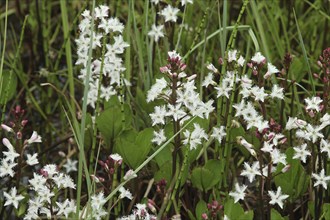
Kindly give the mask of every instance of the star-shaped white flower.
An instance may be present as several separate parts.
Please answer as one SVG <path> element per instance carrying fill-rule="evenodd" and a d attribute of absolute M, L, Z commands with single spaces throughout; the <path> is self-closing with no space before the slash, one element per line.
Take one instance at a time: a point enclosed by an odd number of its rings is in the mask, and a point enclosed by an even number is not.
<path fill-rule="evenodd" d="M 278 187 L 276 192 L 274 191 L 268 191 L 268 193 L 271 199 L 269 203 L 273 205 L 276 204 L 278 204 L 281 208 L 282 210 L 283 208 L 283 200 L 287 199 L 289 196 L 290 195 L 282 194 L 281 189 L 281 187 Z"/>
<path fill-rule="evenodd" d="M 267 59 L 259 52 L 255 53 L 255 54 L 252 58 L 251 60 L 258 64 L 259 64 L 265 61 Z"/>
<path fill-rule="evenodd" d="M 254 162 L 252 165 L 252 167 L 246 162 L 244 162 L 244 168 L 245 168 L 241 173 L 242 177 L 243 176 L 249 177 L 248 178 L 251 184 L 255 178 L 256 175 L 261 175 L 261 172 L 259 170 L 260 166 L 259 168 L 259 164 L 258 162 Z"/>
<path fill-rule="evenodd" d="M 29 144 L 36 143 L 40 143 L 42 142 L 41 137 L 36 131 L 33 131 L 32 135 L 31 135 L 30 139 L 27 140 L 28 145 Z"/>
<path fill-rule="evenodd" d="M 308 155 L 309 156 L 312 154 L 305 148 L 307 148 L 307 144 L 304 144 L 300 146 L 294 147 L 295 153 L 293 157 L 293 159 L 299 159 L 304 163 L 306 163 L 306 159 Z"/>
<path fill-rule="evenodd" d="M 66 173 L 71 173 L 69 172 L 77 171 L 77 165 L 78 161 L 76 160 L 71 160 L 69 157 L 66 162 L 67 163 L 62 166 L 66 169 Z"/>
<path fill-rule="evenodd" d="M 321 142 L 321 152 L 326 152 L 328 154 L 328 158 L 330 158 L 330 142 L 326 140 L 322 139 Z"/>
<path fill-rule="evenodd" d="M 329 182 L 330 180 L 330 176 L 325 176 L 325 171 L 323 168 L 319 174 L 313 173 L 312 172 L 312 177 L 317 180 L 316 181 L 314 184 L 314 186 L 322 185 L 324 189 L 327 189 L 327 182 Z"/>
<path fill-rule="evenodd" d="M 5 202 L 4 206 L 7 206 L 12 204 L 17 210 L 19 202 L 23 199 L 24 199 L 24 196 L 20 195 L 17 195 L 17 191 L 16 187 L 12 187 L 14 188 L 11 188 L 11 190 L 9 194 L 6 192 L 4 192 L 4 196 L 6 199 L 6 204 Z"/>
<path fill-rule="evenodd" d="M 318 112 L 322 109 L 320 109 L 320 104 L 324 101 L 319 97 L 310 97 L 312 98 L 307 98 L 305 99 L 306 105 L 306 110 L 314 110 Z"/>
<path fill-rule="evenodd" d="M 172 7 L 171 5 L 167 5 L 161 12 L 158 13 L 161 15 L 165 18 L 165 22 L 171 21 L 176 22 L 177 20 L 177 14 L 179 11 L 179 9 L 177 8 Z"/>
<path fill-rule="evenodd" d="M 226 127 L 222 126 L 218 127 L 220 128 L 214 127 L 213 128 L 213 132 L 211 136 L 212 137 L 216 139 L 216 141 L 217 139 L 220 144 L 222 140 L 226 135 L 225 128 Z"/>
<path fill-rule="evenodd" d="M 236 203 L 240 200 L 244 200 L 245 194 L 245 192 L 244 192 L 247 188 L 247 186 L 245 185 L 240 186 L 237 182 L 235 185 L 235 191 L 231 191 L 229 194 L 230 196 L 234 198 L 234 202 Z"/>
<path fill-rule="evenodd" d="M 148 32 L 148 36 L 153 37 L 156 43 L 157 41 L 158 43 L 159 38 L 164 37 L 164 35 L 163 31 L 164 25 L 160 25 L 156 26 L 157 25 L 153 24 L 150 31 Z"/>

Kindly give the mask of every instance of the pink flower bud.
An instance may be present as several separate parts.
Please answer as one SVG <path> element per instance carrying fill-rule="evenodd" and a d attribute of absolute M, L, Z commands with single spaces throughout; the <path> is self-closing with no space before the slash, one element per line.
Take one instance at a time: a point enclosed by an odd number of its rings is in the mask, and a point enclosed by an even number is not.
<path fill-rule="evenodd" d="M 205 213 L 203 213 L 201 217 L 203 218 L 201 219 L 207 220 L 208 218 L 207 214 Z"/>
<path fill-rule="evenodd" d="M 16 138 L 20 140 L 21 138 L 22 140 L 22 133 L 20 131 L 16 133 Z"/>
<path fill-rule="evenodd" d="M 24 127 L 28 122 L 28 120 L 22 120 L 21 123 L 22 126 Z"/>

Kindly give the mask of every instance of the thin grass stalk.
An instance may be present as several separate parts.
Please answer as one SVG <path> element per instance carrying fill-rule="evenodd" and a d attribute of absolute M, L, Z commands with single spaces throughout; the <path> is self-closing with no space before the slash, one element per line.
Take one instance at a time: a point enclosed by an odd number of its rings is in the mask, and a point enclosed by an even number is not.
<path fill-rule="evenodd" d="M 309 78 L 309 83 L 310 81 L 313 96 L 317 95 L 316 94 L 315 86 L 314 81 L 313 75 L 311 69 L 307 55 L 306 49 L 304 45 L 304 43 L 299 26 L 296 15 L 295 11 L 293 8 L 293 12 L 297 29 L 300 44 L 304 57 L 304 59 L 306 63 L 308 68 Z"/>
<path fill-rule="evenodd" d="M 68 71 L 69 90 L 71 99 L 70 98 L 71 104 L 71 108 L 72 106 L 73 111 L 75 111 L 75 105 L 74 100 L 73 100 L 75 96 L 74 81 L 73 70 L 72 59 L 71 42 L 70 40 L 66 40 L 65 45 L 66 56 L 66 60 Z M 70 39 L 70 30 L 69 26 L 68 15 L 66 5 L 66 1 L 64 0 L 60 0 L 61 14 L 63 27 L 63 31 L 64 39 Z"/>
<path fill-rule="evenodd" d="M 26 15 L 24 19 L 24 20 L 21 33 L 19 42 L 15 55 L 14 61 L 12 66 L 15 67 L 16 65 L 16 63 L 19 58 L 20 51 L 22 44 L 24 36 L 25 29 L 27 20 L 29 15 Z M 11 68 L 9 72 L 9 79 L 8 81 L 5 90 L 4 94 L 5 94 L 4 104 L 2 108 L 2 112 L 4 113 L 6 108 L 8 96 L 8 94 L 10 83 L 8 83 L 9 82 L 11 82 L 12 76 L 14 73 L 13 68 Z M 1 68 L 0 83 L 0 84 L 2 84 L 3 80 L 2 79 L 3 76 L 2 75 L 3 73 Z M 5 114 L 2 114 L 1 120 L 1 124 L 4 119 Z M 0 91 L 2 91 L 2 85 L 1 85 L 0 86 Z M 4 48 L 5 50 L 5 46 L 4 44 Z"/>
<path fill-rule="evenodd" d="M 2 91 L 3 75 L 3 68 L 5 52 L 6 46 L 7 34 L 7 30 L 8 12 L 8 0 L 6 0 L 5 13 L 5 17 L 4 34 L 4 40 L 2 44 L 3 45 L 1 57 L 0 70 L 0 91 Z M 4 119 L 4 113 L 5 107 L 3 107 L 2 112 L 1 120 L 0 123 L 2 123 Z M 6 101 L 5 102 L 6 104 Z"/>

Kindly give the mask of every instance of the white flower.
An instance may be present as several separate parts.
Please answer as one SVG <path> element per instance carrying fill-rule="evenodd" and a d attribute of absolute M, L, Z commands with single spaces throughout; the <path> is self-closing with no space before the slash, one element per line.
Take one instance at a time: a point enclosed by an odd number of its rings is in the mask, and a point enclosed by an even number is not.
<path fill-rule="evenodd" d="M 314 110 L 318 112 L 322 109 L 320 109 L 320 104 L 324 101 L 319 97 L 313 97 L 311 98 L 306 98 L 305 100 L 307 107 L 306 105 L 306 110 Z"/>
<path fill-rule="evenodd" d="M 66 170 L 66 173 L 68 173 L 72 172 L 77 171 L 77 165 L 78 161 L 76 160 L 71 160 L 69 157 L 66 162 L 63 166 Z"/>
<path fill-rule="evenodd" d="M 164 37 L 164 35 L 163 31 L 164 25 L 160 25 L 156 26 L 157 25 L 153 24 L 150 31 L 148 32 L 148 36 L 153 37 L 156 43 L 157 41 L 158 43 L 159 38 Z"/>
<path fill-rule="evenodd" d="M 46 186 L 45 186 L 47 179 L 40 175 L 35 173 L 33 173 L 34 177 L 33 178 L 29 180 L 30 185 L 31 183 L 31 188 L 35 191 L 37 192 L 42 191 L 44 190 Z"/>
<path fill-rule="evenodd" d="M 122 199 L 126 197 L 127 198 L 131 200 L 132 200 L 132 195 L 128 189 L 127 191 L 124 187 L 120 187 L 119 190 L 120 194 L 119 198 Z"/>
<path fill-rule="evenodd" d="M 201 144 L 203 139 L 207 140 L 208 139 L 207 135 L 204 130 L 204 129 L 201 128 L 199 124 L 195 123 L 194 124 L 194 130 L 191 134 L 189 130 L 184 131 L 185 140 L 184 138 L 183 143 L 183 144 L 187 145 L 188 143 L 190 146 L 190 150 L 195 149 L 196 149 L 197 145 Z"/>
<path fill-rule="evenodd" d="M 329 125 L 330 125 L 330 115 L 327 113 L 323 115 L 320 119 L 321 124 L 320 127 L 324 128 L 325 127 Z"/>
<path fill-rule="evenodd" d="M 111 154 L 110 157 L 112 159 L 116 162 L 119 162 L 123 160 L 123 158 L 117 153 L 113 154 Z"/>
<path fill-rule="evenodd" d="M 289 117 L 288 121 L 286 125 L 286 128 L 284 129 L 289 130 L 298 128 L 302 128 L 306 126 L 307 124 L 308 123 L 300 119 L 297 119 L 297 117 L 291 118 L 293 117 Z"/>
<path fill-rule="evenodd" d="M 245 60 L 241 55 L 237 61 L 237 62 L 242 68 L 244 66 Z"/>
<path fill-rule="evenodd" d="M 96 18 L 100 18 L 107 17 L 108 15 L 108 13 L 109 7 L 104 5 L 100 5 L 99 7 L 95 8 L 95 16 Z"/>
<path fill-rule="evenodd" d="M 300 146 L 294 147 L 295 153 L 293 157 L 293 159 L 299 159 L 303 162 L 306 163 L 306 157 L 311 155 L 311 154 L 307 149 L 306 151 L 307 145 L 308 144 L 303 144 Z"/>
<path fill-rule="evenodd" d="M 9 150 L 10 151 L 14 151 L 14 147 L 13 146 L 7 138 L 3 138 L 2 141 L 2 142 Z"/>
<path fill-rule="evenodd" d="M 8 175 L 12 177 L 13 177 L 15 173 L 13 169 L 17 164 L 17 163 L 10 162 L 4 159 L 1 160 L 0 169 L 0 177 L 4 177 L 4 176 Z"/>
<path fill-rule="evenodd" d="M 259 64 L 265 61 L 266 59 L 260 52 L 256 52 L 254 56 L 253 56 L 251 60 L 258 64 Z"/>
<path fill-rule="evenodd" d="M 156 5 L 159 3 L 159 0 L 150 0 L 150 2 Z"/>
<path fill-rule="evenodd" d="M 175 122 L 176 121 L 177 121 L 182 118 L 186 115 L 185 110 L 184 112 L 181 108 L 181 103 L 179 104 L 174 105 L 168 104 L 168 110 L 166 114 L 166 116 L 172 116 Z"/>
<path fill-rule="evenodd" d="M 283 89 L 284 91 L 284 89 L 275 84 L 272 89 L 270 96 L 272 98 L 284 99 Z"/>
<path fill-rule="evenodd" d="M 161 145 L 165 140 L 166 142 L 166 137 L 164 133 L 164 130 L 162 129 L 161 128 L 158 132 L 154 131 L 153 133 L 154 135 L 154 139 L 153 137 L 152 142 L 158 144 L 156 145 Z"/>
<path fill-rule="evenodd" d="M 285 154 L 280 152 L 276 147 L 272 152 L 271 154 L 272 162 L 275 164 L 282 163 L 283 165 L 287 165 L 286 159 L 286 155 Z"/>
<path fill-rule="evenodd" d="M 314 187 L 320 185 L 322 185 L 324 189 L 328 189 L 327 188 L 328 181 L 330 181 L 330 176 L 325 176 L 325 171 L 323 168 L 319 174 L 313 173 L 312 172 L 312 177 L 317 180 L 316 181 L 314 184 Z"/>
<path fill-rule="evenodd" d="M 167 113 L 166 108 L 165 110 L 165 106 L 155 106 L 154 111 L 154 113 L 149 114 L 151 118 L 152 122 L 152 126 L 159 124 L 165 124 L 165 116 Z"/>
<path fill-rule="evenodd" d="M 213 81 L 213 73 L 211 72 L 209 72 L 208 75 L 207 75 L 202 83 L 202 86 L 207 87 L 210 85 L 216 85 L 216 83 L 217 82 Z"/>
<path fill-rule="evenodd" d="M 7 192 L 3 192 L 4 194 L 5 199 L 6 197 L 6 201 L 4 205 L 5 206 L 11 205 L 12 204 L 17 210 L 19 202 L 23 199 L 24 199 L 24 196 L 21 195 L 17 195 L 17 191 L 16 187 L 12 187 L 9 195 Z"/>
<path fill-rule="evenodd" d="M 215 88 L 217 91 L 217 98 L 222 97 L 220 96 L 225 96 L 228 100 L 229 98 L 229 93 L 232 89 L 232 88 L 227 86 L 227 85 L 224 84 L 226 83 L 223 83 L 219 86 L 215 87 Z"/>
<path fill-rule="evenodd" d="M 251 92 L 255 97 L 255 101 L 259 101 L 260 100 L 262 102 L 264 102 L 264 98 L 268 96 L 268 94 L 264 92 L 264 87 L 258 88 L 260 87 L 255 86 L 253 88 L 252 86 Z"/>
<path fill-rule="evenodd" d="M 228 62 L 230 63 L 234 61 L 236 61 L 237 57 L 237 50 L 229 50 L 228 53 Z"/>
<path fill-rule="evenodd" d="M 102 191 L 100 192 L 96 195 L 95 194 L 91 196 L 91 205 L 93 209 L 98 209 L 102 208 L 105 203 L 106 203 L 106 199 L 104 197 L 104 192 Z"/>
<path fill-rule="evenodd" d="M 21 155 L 19 154 L 18 154 L 10 143 L 9 141 L 9 143 L 10 145 L 7 145 L 7 146 L 9 150 L 10 151 L 4 151 L 3 153 L 5 156 L 4 160 L 12 162 L 14 162 L 15 158 L 19 157 Z M 5 140 L 5 139 L 6 138 L 2 139 Z"/>
<path fill-rule="evenodd" d="M 207 65 L 206 68 L 214 73 L 218 73 L 218 71 L 212 63 L 211 63 Z"/>
<path fill-rule="evenodd" d="M 193 0 L 181 0 L 181 5 L 184 6 L 189 3 L 192 4 L 193 4 Z"/>
<path fill-rule="evenodd" d="M 161 15 L 165 18 L 165 22 L 171 21 L 176 22 L 177 20 L 177 15 L 179 11 L 179 9 L 178 8 L 174 8 L 170 5 L 168 5 L 160 12 L 158 13 Z"/>
<path fill-rule="evenodd" d="M 36 143 L 40 143 L 42 142 L 41 137 L 36 131 L 33 131 L 32 135 L 31 135 L 30 139 L 27 140 L 28 145 L 29 144 Z"/>
<path fill-rule="evenodd" d="M 321 139 L 325 136 L 321 133 L 322 128 L 319 126 L 313 126 L 309 124 L 308 124 L 306 128 L 306 134 L 309 141 L 311 139 L 314 144 L 320 137 Z"/>
<path fill-rule="evenodd" d="M 44 166 L 43 171 L 47 173 L 48 178 L 52 178 L 55 174 L 58 174 L 58 170 L 56 165 L 54 164 L 49 164 Z"/>
<path fill-rule="evenodd" d="M 276 204 L 278 204 L 281 208 L 282 210 L 283 208 L 283 200 L 287 199 L 289 196 L 290 195 L 282 194 L 281 189 L 281 187 L 278 187 L 276 192 L 272 191 L 268 191 L 268 193 L 271 199 L 269 203 L 273 205 Z"/>
<path fill-rule="evenodd" d="M 130 170 L 128 170 L 124 176 L 124 180 L 129 180 L 137 177 L 137 174 L 135 173 L 134 172 L 131 168 Z"/>
<path fill-rule="evenodd" d="M 55 215 L 59 216 L 64 215 L 67 219 L 68 217 L 68 216 L 71 212 L 75 212 L 76 210 L 75 202 L 73 200 L 69 201 L 67 198 L 65 201 L 61 203 L 62 202 L 56 202 L 58 209 L 57 214 Z"/>
<path fill-rule="evenodd" d="M 240 200 L 244 200 L 245 194 L 245 192 L 244 192 L 247 188 L 247 186 L 245 185 L 240 186 L 237 182 L 235 185 L 235 191 L 231 191 L 229 194 L 230 196 L 234 198 L 234 202 L 236 203 Z"/>
<path fill-rule="evenodd" d="M 278 73 L 279 71 L 275 66 L 268 62 L 268 70 L 264 76 L 265 79 L 267 79 L 272 75 L 275 73 Z"/>
<path fill-rule="evenodd" d="M 253 162 L 252 167 L 246 162 L 244 162 L 244 168 L 245 168 L 241 174 L 243 176 L 249 177 L 248 178 L 250 183 L 252 183 L 255 178 L 256 175 L 261 175 L 260 171 L 259 170 L 260 167 L 258 162 Z"/>
<path fill-rule="evenodd" d="M 326 152 L 328 154 L 328 158 L 330 158 L 330 142 L 326 140 L 322 139 L 321 142 L 320 147 L 321 145 L 321 152 Z"/>
<path fill-rule="evenodd" d="M 31 166 L 38 164 L 39 162 L 37 158 L 38 154 L 36 153 L 32 154 L 34 155 L 28 154 L 27 153 L 27 158 L 26 163 Z"/>
<path fill-rule="evenodd" d="M 222 139 L 226 136 L 225 127 L 223 126 L 218 127 L 220 128 L 214 127 L 213 128 L 213 132 L 211 136 L 212 137 L 218 140 L 219 143 L 221 143 Z"/>

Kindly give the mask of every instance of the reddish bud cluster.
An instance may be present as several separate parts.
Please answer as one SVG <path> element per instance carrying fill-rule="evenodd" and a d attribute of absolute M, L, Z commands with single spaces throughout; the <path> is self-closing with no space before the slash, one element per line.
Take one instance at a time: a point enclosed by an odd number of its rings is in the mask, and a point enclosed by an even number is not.
<path fill-rule="evenodd" d="M 215 218 L 219 212 L 223 209 L 223 207 L 218 201 L 214 200 L 212 202 L 207 204 L 207 207 L 213 219 L 214 218 Z"/>

